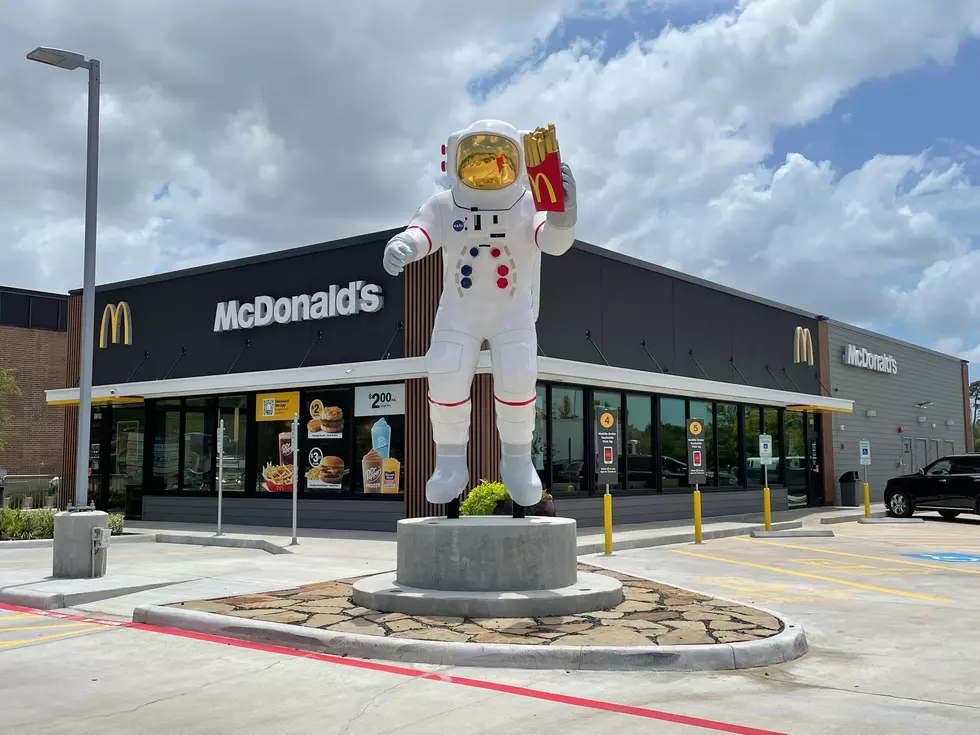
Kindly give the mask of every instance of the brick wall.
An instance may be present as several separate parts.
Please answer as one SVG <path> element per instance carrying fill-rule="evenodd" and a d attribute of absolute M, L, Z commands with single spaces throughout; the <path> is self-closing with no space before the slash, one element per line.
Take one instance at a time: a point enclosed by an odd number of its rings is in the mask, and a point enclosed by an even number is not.
<path fill-rule="evenodd" d="M 0 469 L 5 469 L 12 474 L 38 473 L 45 474 L 61 474 L 63 466 L 63 451 L 65 407 L 51 407 L 46 404 L 44 390 L 65 387 L 68 333 L 0 326 L 0 368 L 13 370 L 23 395 L 0 397 L 0 404 L 7 408 L 11 417 L 11 425 L 7 427 L 5 448 L 0 450 Z"/>

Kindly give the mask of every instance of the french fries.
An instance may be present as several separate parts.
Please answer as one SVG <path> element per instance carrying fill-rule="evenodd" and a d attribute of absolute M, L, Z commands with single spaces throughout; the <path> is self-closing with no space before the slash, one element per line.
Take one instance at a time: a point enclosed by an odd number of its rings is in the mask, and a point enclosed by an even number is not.
<path fill-rule="evenodd" d="M 554 124 L 549 124 L 547 128 L 538 127 L 532 132 L 524 135 L 525 161 L 527 167 L 532 168 L 542 164 L 549 153 L 560 153 Z"/>

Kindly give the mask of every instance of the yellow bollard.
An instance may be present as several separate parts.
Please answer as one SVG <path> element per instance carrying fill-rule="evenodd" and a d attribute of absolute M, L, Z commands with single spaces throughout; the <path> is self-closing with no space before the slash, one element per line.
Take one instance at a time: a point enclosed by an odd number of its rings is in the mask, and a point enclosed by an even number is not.
<path fill-rule="evenodd" d="M 604 496 L 604 522 L 605 544 L 605 554 L 612 554 L 613 550 L 612 537 L 612 498 L 611 494 L 607 492 Z"/>
<path fill-rule="evenodd" d="M 863 485 L 864 501 L 864 518 L 871 518 L 870 507 L 870 492 L 869 485 L 866 481 Z"/>
<path fill-rule="evenodd" d="M 763 490 L 764 514 L 765 531 L 771 531 L 771 497 L 770 488 L 766 487 Z"/>
<path fill-rule="evenodd" d="M 695 490 L 693 494 L 694 508 L 694 526 L 695 544 L 702 544 L 702 529 L 701 506 L 701 493 L 699 490 Z"/>

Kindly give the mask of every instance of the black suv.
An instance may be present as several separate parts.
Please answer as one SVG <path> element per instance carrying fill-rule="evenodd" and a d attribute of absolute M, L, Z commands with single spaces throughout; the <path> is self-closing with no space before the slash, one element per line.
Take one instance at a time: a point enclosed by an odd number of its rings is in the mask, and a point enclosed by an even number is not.
<path fill-rule="evenodd" d="M 947 456 L 939 459 L 914 474 L 891 478 L 886 485 L 884 499 L 889 515 L 900 517 L 910 517 L 917 511 L 937 511 L 944 519 L 951 519 L 962 513 L 980 514 L 980 453 Z"/>

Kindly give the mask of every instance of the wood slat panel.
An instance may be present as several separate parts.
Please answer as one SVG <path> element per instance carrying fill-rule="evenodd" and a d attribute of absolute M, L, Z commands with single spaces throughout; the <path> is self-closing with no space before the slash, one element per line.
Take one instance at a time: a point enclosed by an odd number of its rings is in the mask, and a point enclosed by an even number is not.
<path fill-rule="evenodd" d="M 427 382 L 424 378 L 406 381 L 406 430 L 405 517 L 420 517 L 445 514 L 444 506 L 430 504 L 424 499 L 425 485 L 434 467 L 434 451 L 427 399 Z M 406 270 L 405 313 L 405 355 L 412 357 L 423 356 L 428 348 L 443 283 L 443 263 L 441 253 L 409 266 Z M 500 449 L 496 434 L 491 375 L 482 375 L 475 378 L 471 392 L 472 405 L 471 430 L 468 452 L 471 486 L 483 478 L 498 480 Z"/>
<path fill-rule="evenodd" d="M 63 457 L 59 503 L 62 510 L 70 502 L 74 502 L 75 488 L 76 448 L 78 436 L 78 408 L 74 406 L 65 406 Z M 80 379 L 81 329 L 82 303 L 81 293 L 69 295 L 67 308 L 68 328 L 66 383 L 65 387 L 75 387 L 79 385 Z"/>

